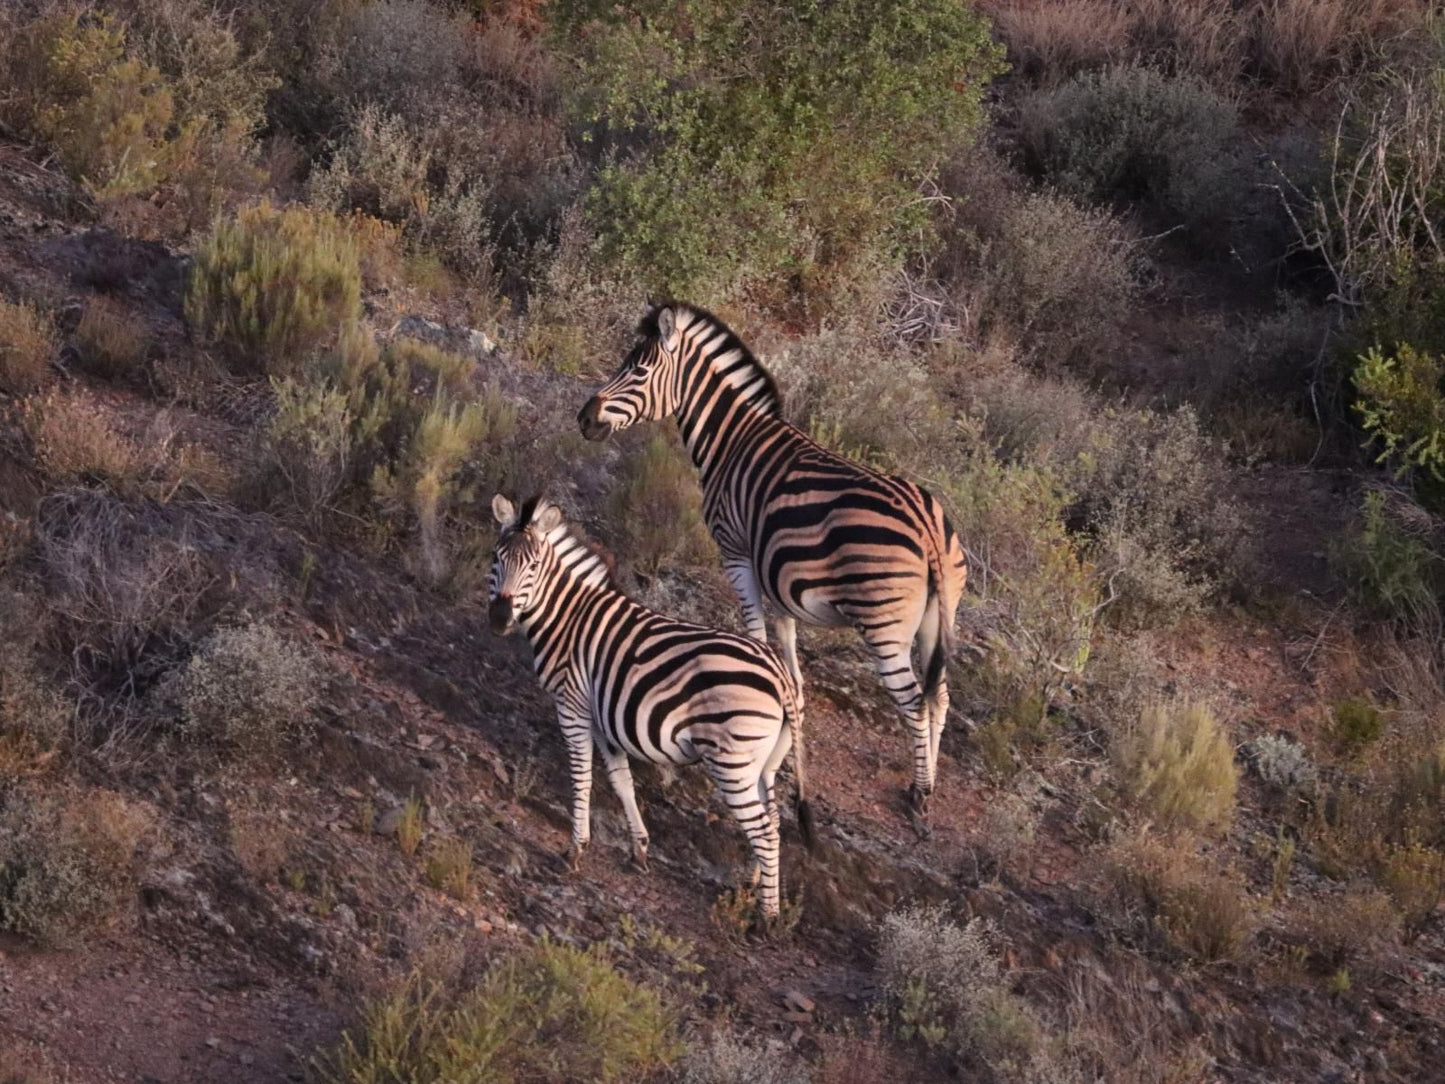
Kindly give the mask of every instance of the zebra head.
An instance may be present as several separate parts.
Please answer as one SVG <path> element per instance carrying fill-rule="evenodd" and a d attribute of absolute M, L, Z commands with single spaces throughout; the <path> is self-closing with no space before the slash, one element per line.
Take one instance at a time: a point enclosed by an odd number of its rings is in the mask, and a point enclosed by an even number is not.
<path fill-rule="evenodd" d="M 497 494 L 492 501 L 493 513 L 501 529 L 494 556 L 489 585 L 489 620 L 493 632 L 503 635 L 516 629 L 519 615 L 525 615 L 542 602 L 548 571 L 556 566 L 556 555 L 547 536 L 562 524 L 562 512 L 557 506 L 539 498 L 524 503 L 520 511 L 504 496 Z"/>
<path fill-rule="evenodd" d="M 617 430 L 626 428 L 641 420 L 658 420 L 675 412 L 678 407 L 678 378 L 683 339 L 674 307 L 668 306 L 657 310 L 655 318 L 644 321 L 642 342 L 629 353 L 616 375 L 585 403 L 578 416 L 579 429 L 586 439 L 596 441 L 605 439 Z"/>

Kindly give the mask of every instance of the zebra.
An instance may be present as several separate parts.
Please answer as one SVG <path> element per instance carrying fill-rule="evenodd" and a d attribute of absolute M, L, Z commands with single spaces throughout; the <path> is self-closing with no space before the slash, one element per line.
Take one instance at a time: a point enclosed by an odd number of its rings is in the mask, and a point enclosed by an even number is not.
<path fill-rule="evenodd" d="M 805 842 L 813 844 L 812 818 L 805 796 L 801 688 L 772 649 L 750 638 L 672 619 L 648 609 L 615 586 L 603 556 L 569 529 L 557 505 L 536 497 L 519 508 L 499 493 L 491 505 L 500 530 L 489 582 L 489 622 L 495 634 L 521 629 L 530 644 L 539 681 L 553 698 L 568 751 L 573 788 L 569 861 L 575 871 L 590 838 L 590 799 L 594 745 L 598 749 L 629 824 L 635 864 L 646 870 L 649 837 L 637 805 L 628 757 L 677 765 L 701 762 L 747 837 L 754 856 L 753 875 L 765 919 L 780 913 L 779 859 L 780 819 L 775 794 L 776 773 L 792 748 L 797 787 L 796 811 Z"/>
<path fill-rule="evenodd" d="M 704 516 L 722 554 L 725 572 L 740 600 L 748 634 L 765 642 L 764 600 L 778 612 L 777 633 L 783 659 L 802 688 L 796 649 L 796 622 L 857 629 L 911 736 L 913 778 L 909 791 L 910 816 L 920 837 L 927 834 L 927 804 L 935 784 L 939 744 L 949 705 L 945 666 L 953 648 L 953 623 L 968 571 L 963 549 L 939 502 L 921 487 L 836 455 L 784 420 L 779 387 L 745 344 L 717 317 L 695 306 L 668 303 L 653 307 L 638 328 L 639 339 L 616 374 L 582 407 L 577 419 L 584 438 L 598 441 L 643 419 L 676 418 L 683 441 L 701 476 Z M 909 656 L 916 643 L 925 675 L 921 687 Z"/>

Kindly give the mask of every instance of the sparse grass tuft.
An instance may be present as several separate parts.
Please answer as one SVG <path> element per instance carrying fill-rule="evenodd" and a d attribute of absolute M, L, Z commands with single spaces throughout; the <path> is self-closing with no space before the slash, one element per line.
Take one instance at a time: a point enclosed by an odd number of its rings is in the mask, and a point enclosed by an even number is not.
<path fill-rule="evenodd" d="M 419 847 L 425 830 L 425 809 L 422 801 L 414 796 L 409 796 L 402 807 L 400 817 L 397 823 L 396 835 L 400 849 L 408 856 L 414 855 Z"/>
<path fill-rule="evenodd" d="M 0 297 L 0 391 L 13 395 L 25 394 L 40 388 L 50 377 L 50 365 L 56 354 L 59 342 L 50 319 L 37 308 L 29 303 L 12 303 Z"/>
<path fill-rule="evenodd" d="M 521 1080 L 542 1082 L 638 1080 L 672 1065 L 680 1053 L 669 1015 L 659 995 L 619 974 L 600 945 L 585 951 L 545 940 L 500 960 L 476 986 L 456 992 L 416 972 L 394 993 L 373 1000 L 365 1009 L 360 1030 L 346 1035 L 340 1047 L 317 1066 L 326 1084 L 376 1084 L 394 1079 L 426 1084 L 465 1080 L 477 1084 L 501 1084 Z"/>
<path fill-rule="evenodd" d="M 472 852 L 470 844 L 463 838 L 448 837 L 436 841 L 430 847 L 425 864 L 425 877 L 430 886 L 459 900 L 466 901 L 472 895 Z"/>
<path fill-rule="evenodd" d="M 1139 720 L 1117 734 L 1112 747 L 1114 763 L 1126 790 L 1155 821 L 1170 828 L 1196 828 L 1224 831 L 1233 819 L 1238 772 L 1229 738 L 1208 707 L 1197 705 L 1155 706 L 1144 710 Z"/>
<path fill-rule="evenodd" d="M 82 360 L 87 368 L 110 379 L 123 379 L 137 375 L 146 358 L 149 347 L 149 337 L 140 316 L 128 313 L 108 298 L 99 295 L 88 302 L 75 333 Z"/>
<path fill-rule="evenodd" d="M 132 862 L 137 846 L 150 821 L 145 810 L 114 793 L 97 790 L 40 791 L 16 788 L 8 791 L 0 805 L 0 928 L 51 946 L 61 946 L 74 937 L 115 917 L 133 885 Z"/>
<path fill-rule="evenodd" d="M 262 623 L 239 628 L 218 630 L 205 641 L 175 681 L 174 693 L 180 712 L 181 733 L 190 740 L 236 758 L 268 760 L 282 755 L 293 743 L 305 739 L 312 725 L 311 713 L 320 698 L 321 669 L 306 646 Z"/>

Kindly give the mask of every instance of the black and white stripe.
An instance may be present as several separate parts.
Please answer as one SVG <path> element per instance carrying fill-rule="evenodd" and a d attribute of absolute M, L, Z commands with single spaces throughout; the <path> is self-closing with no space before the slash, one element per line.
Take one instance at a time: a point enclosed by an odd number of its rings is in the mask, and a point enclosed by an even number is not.
<path fill-rule="evenodd" d="M 954 619 L 967 574 L 963 550 L 940 505 L 925 489 L 831 453 L 781 417 L 781 398 L 770 375 L 735 334 L 713 315 L 684 304 L 656 307 L 640 328 L 641 339 L 616 374 L 581 410 L 578 422 L 585 437 L 599 440 L 642 419 L 676 416 L 684 443 L 701 474 L 705 517 L 722 553 L 727 574 L 741 600 L 749 635 L 765 640 L 764 600 L 781 612 L 777 627 L 782 655 L 801 686 L 796 653 L 796 621 L 825 626 L 851 626 L 862 635 L 882 679 L 904 719 L 913 745 L 913 809 L 921 816 L 935 782 L 939 742 L 948 710 L 946 671 Z M 916 644 L 925 677 L 920 684 L 910 656 Z"/>
<path fill-rule="evenodd" d="M 568 748 L 573 786 L 571 854 L 575 862 L 590 839 L 590 795 L 594 745 L 600 751 L 609 779 L 624 808 L 638 864 L 645 867 L 648 836 L 637 807 L 628 757 L 663 763 L 702 763 L 749 839 L 760 878 L 760 901 L 766 917 L 779 913 L 779 816 L 774 792 L 776 772 L 794 747 L 800 827 L 810 832 L 803 787 L 801 695 L 792 674 L 769 647 L 749 638 L 675 620 L 649 610 L 614 587 L 603 559 L 568 529 L 557 506 L 534 499 L 519 510 L 498 494 L 492 508 L 501 530 L 491 573 L 489 613 L 493 630 L 502 633 L 519 626 L 531 644 L 536 672 L 553 699 Z"/>

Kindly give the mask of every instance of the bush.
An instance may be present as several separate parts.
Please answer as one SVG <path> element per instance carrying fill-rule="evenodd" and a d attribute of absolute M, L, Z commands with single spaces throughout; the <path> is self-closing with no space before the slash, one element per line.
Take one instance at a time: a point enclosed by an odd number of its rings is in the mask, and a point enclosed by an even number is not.
<path fill-rule="evenodd" d="M 1428 517 L 1423 517 L 1417 507 L 1406 501 L 1388 501 L 1385 492 L 1376 489 L 1365 492 L 1358 528 L 1333 546 L 1332 557 L 1355 597 L 1356 602 L 1385 620 L 1400 620 L 1410 626 L 1437 629 L 1439 620 L 1439 585 L 1441 581 L 1441 556 L 1430 538 Z"/>
<path fill-rule="evenodd" d="M 434 842 L 427 856 L 425 866 L 425 875 L 428 884 L 458 900 L 466 901 L 472 895 L 472 848 L 464 839 L 450 837 Z"/>
<path fill-rule="evenodd" d="M 1253 937 L 1256 921 L 1254 904 L 1233 872 L 1219 867 L 1217 857 L 1204 860 L 1189 839 L 1162 841 L 1148 835 L 1140 835 L 1115 843 L 1106 856 L 1109 898 L 1108 907 L 1119 909 L 1126 925 L 1140 920 L 1174 950 L 1203 963 L 1237 958 Z"/>
<path fill-rule="evenodd" d="M 55 752 L 68 737 L 75 707 L 38 673 L 27 648 L 25 635 L 7 623 L 3 627 L 10 652 L 0 661 L 0 780 L 23 774 Z M 0 594 L 0 605 L 24 605 L 19 599 L 8 594 Z M 21 611 L 34 620 L 33 607 L 25 606 Z"/>
<path fill-rule="evenodd" d="M 1209 709 L 1199 704 L 1180 707 L 1157 706 L 1144 711 L 1136 723 L 1124 727 L 1115 737 L 1111 747 L 1114 763 L 1125 791 L 1162 825 L 1173 828 L 1188 827 L 1226 830 L 1233 817 L 1238 776 L 1230 740 Z"/>
<path fill-rule="evenodd" d="M 1129 51 L 1130 20 L 1124 5 L 1096 0 L 1057 0 L 1053 3 L 1039 4 L 1013 1 L 986 5 L 1003 40 L 1007 45 L 1013 71 L 1034 81 L 1053 82 L 1071 75 L 1082 69 L 1096 68 L 1122 59 Z"/>
<path fill-rule="evenodd" d="M 806 9 L 749 2 L 675 5 L 652 0 L 630 13 L 592 0 L 571 0 L 548 8 L 560 40 L 581 44 L 582 86 L 575 112 L 591 133 L 604 166 L 587 205 L 607 257 L 643 277 L 648 286 L 682 296 L 719 296 L 745 278 L 776 285 L 792 281 L 805 297 L 823 297 L 888 241 L 902 241 L 919 205 L 910 197 L 940 157 L 966 141 L 982 122 L 982 90 L 1001 65 L 984 20 L 965 6 L 934 0 L 921 4 L 846 2 Z"/>
<path fill-rule="evenodd" d="M 1380 883 L 1388 893 L 1400 914 L 1406 935 L 1417 937 L 1432 919 L 1441 902 L 1445 900 L 1445 852 L 1416 842 L 1394 847 L 1387 852 L 1378 875 Z"/>
<path fill-rule="evenodd" d="M 58 340 L 50 320 L 30 303 L 12 303 L 0 298 L 0 391 L 15 395 L 28 393 L 39 388 L 50 377 L 50 365 L 58 349 Z"/>
<path fill-rule="evenodd" d="M 1256 769 L 1263 780 L 1286 791 L 1295 791 L 1307 794 L 1312 792 L 1317 781 L 1318 771 L 1301 745 L 1284 735 L 1264 735 L 1251 742 L 1251 749 Z"/>
<path fill-rule="evenodd" d="M 430 140 L 409 130 L 402 118 L 386 115 L 375 107 L 366 107 L 357 114 L 347 135 L 334 149 L 330 165 L 313 173 L 309 182 L 310 201 L 324 211 L 345 212 L 355 210 L 401 226 L 413 247 L 435 252 L 450 268 L 473 273 L 489 265 L 486 240 L 485 191 L 470 175 L 439 160 Z"/>
<path fill-rule="evenodd" d="M 718 1032 L 706 1045 L 693 1048 L 683 1061 L 681 1084 L 809 1084 L 810 1077 L 804 1068 L 786 1064 L 777 1051 L 747 1044 L 728 1034 Z"/>
<path fill-rule="evenodd" d="M 90 397 L 79 391 L 47 393 L 24 402 L 22 415 L 37 464 L 48 479 L 61 484 L 71 484 L 79 482 L 109 484 L 121 492 L 133 491 L 148 467 L 138 446 L 115 430 L 111 416 Z"/>
<path fill-rule="evenodd" d="M 1021 141 L 1027 167 L 1037 176 L 1076 195 L 1092 200 L 1139 202 L 1166 223 L 1184 225 L 1196 241 L 1208 241 L 1230 208 L 1231 143 L 1237 122 L 1233 106 L 1196 78 L 1185 75 L 1171 77 L 1146 67 L 1122 66 L 1080 75 L 1055 89 L 1036 92 L 1021 107 Z"/>
<path fill-rule="evenodd" d="M 997 931 L 987 922 L 976 918 L 960 928 L 937 909 L 915 909 L 887 914 L 879 927 L 879 967 L 883 984 L 894 1003 L 903 1036 L 942 1046 L 955 1052 L 977 1056 L 1004 1080 L 1032 1080 L 1045 1054 L 1043 1026 L 1027 1003 L 1008 990 L 1001 979 Z"/>
<path fill-rule="evenodd" d="M 54 947 L 113 918 L 134 886 L 131 860 L 149 821 L 143 809 L 115 794 L 103 791 L 68 791 L 43 795 L 29 789 L 12 789 L 0 805 L 0 928 Z"/>
<path fill-rule="evenodd" d="M 1397 940 L 1400 927 L 1399 917 L 1386 894 L 1369 885 L 1353 885 L 1341 891 L 1311 900 L 1296 918 L 1296 931 L 1321 969 L 1329 973 L 1379 954 Z"/>
<path fill-rule="evenodd" d="M 1071 368 L 1092 374 L 1111 361 L 1121 345 L 1122 323 L 1137 293 L 1133 269 L 1137 242 L 1125 223 L 1104 208 L 1083 209 L 1057 191 L 1023 191 L 1020 179 L 989 154 L 976 154 L 946 172 L 941 184 L 956 197 L 956 212 L 942 225 L 944 252 L 935 268 L 953 292 L 954 322 L 981 341 L 1006 341 L 1017 346 L 1023 361 L 1052 374 Z"/>
<path fill-rule="evenodd" d="M 335 341 L 338 334 L 359 319 L 361 282 L 357 248 L 342 221 L 299 207 L 278 209 L 265 202 L 240 210 L 233 218 L 220 220 L 197 249 L 186 298 L 186 317 L 197 333 L 221 345 L 236 367 L 280 377 L 296 374 L 309 355 Z"/>
<path fill-rule="evenodd" d="M 1402 343 L 1393 354 L 1386 355 L 1374 346 L 1361 356 L 1354 372 L 1354 384 L 1361 398 L 1354 404 L 1365 432 L 1381 446 L 1378 461 L 1395 463 L 1398 476 L 1413 468 L 1428 472 L 1437 482 L 1445 482 L 1445 364 L 1445 360 Z"/>
<path fill-rule="evenodd" d="M 618 973 L 600 946 L 584 951 L 544 940 L 499 961 L 476 986 L 456 993 L 416 972 L 395 993 L 374 1000 L 365 1008 L 360 1035 L 347 1034 L 340 1047 L 318 1066 L 322 1080 L 335 1084 L 360 1084 L 388 1079 L 433 1084 L 463 1080 L 484 1084 L 526 1080 L 547 1084 L 583 1080 L 607 1082 L 640 1078 L 669 1066 L 679 1055 L 670 1020 L 659 995 Z"/>
<path fill-rule="evenodd" d="M 419 121 L 433 114 L 439 99 L 458 93 L 462 65 L 471 29 L 464 16 L 449 13 L 424 0 L 379 0 L 344 10 L 344 30 L 333 47 L 335 52 L 323 60 L 324 78 L 338 100 L 370 103 Z"/>
<path fill-rule="evenodd" d="M 666 566 L 710 564 L 716 553 L 702 511 L 701 495 L 696 478 L 696 471 L 677 441 L 668 435 L 651 434 L 640 455 L 627 458 L 609 500 L 609 518 L 613 521 L 617 547 L 637 569 L 653 576 Z"/>
<path fill-rule="evenodd" d="M 354 418 L 347 393 L 328 383 L 286 379 L 275 384 L 276 410 L 266 428 L 263 445 L 267 459 L 277 471 L 291 505 L 307 520 L 315 524 L 323 512 L 331 508 L 349 477 L 352 459 Z"/>
<path fill-rule="evenodd" d="M 1367 698 L 1345 698 L 1332 705 L 1330 714 L 1329 739 L 1346 756 L 1356 755 L 1377 742 L 1385 731 L 1386 713 Z"/>
<path fill-rule="evenodd" d="M 82 360 L 86 367 L 110 379 L 122 379 L 136 375 L 145 361 L 149 346 L 149 337 L 140 316 L 127 313 L 113 301 L 103 297 L 94 297 L 87 304 L 75 334 Z"/>
<path fill-rule="evenodd" d="M 321 669 L 311 652 L 266 625 L 255 624 L 242 628 L 217 630 L 204 642 L 177 678 L 172 693 L 180 710 L 180 731 L 187 739 L 234 757 L 267 759 L 279 756 L 295 741 L 306 736 L 312 725 L 312 712 L 320 697 Z"/>

